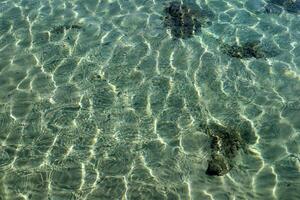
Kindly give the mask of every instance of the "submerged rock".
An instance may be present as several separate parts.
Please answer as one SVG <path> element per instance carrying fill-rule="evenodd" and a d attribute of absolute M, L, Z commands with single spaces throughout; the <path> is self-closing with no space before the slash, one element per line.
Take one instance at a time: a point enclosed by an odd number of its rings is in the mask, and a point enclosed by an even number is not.
<path fill-rule="evenodd" d="M 262 47 L 258 41 L 253 41 L 255 42 L 246 42 L 245 44 L 241 45 L 234 44 L 232 45 L 226 44 L 222 44 L 221 47 L 221 51 L 231 57 L 242 59 L 255 58 L 257 59 L 262 58 L 273 57 L 278 55 L 279 53 L 278 54 L 277 50 L 273 49 L 268 50 L 268 51 L 263 48 Z"/>
<path fill-rule="evenodd" d="M 239 133 L 235 130 L 218 124 L 213 124 L 209 126 L 209 134 L 212 138 L 211 148 L 215 151 L 219 151 L 227 158 L 233 158 L 237 155 L 238 151 L 241 147 L 242 143 L 242 140 Z"/>
<path fill-rule="evenodd" d="M 80 25 L 73 24 L 75 25 L 62 25 L 54 27 L 51 31 L 51 33 L 59 34 L 64 33 L 65 30 L 69 30 L 71 29 L 78 30 L 82 29 L 82 26 Z"/>
<path fill-rule="evenodd" d="M 249 42 L 247 43 L 246 43 L 242 46 L 240 46 L 236 44 L 231 45 L 225 44 L 222 47 L 221 45 L 221 49 L 223 52 L 231 57 L 240 58 L 240 59 L 247 58 L 253 58 L 251 57 L 258 58 L 262 58 L 264 57 L 264 53 L 260 51 L 260 50 L 257 43 L 255 42 Z"/>
<path fill-rule="evenodd" d="M 225 158 L 221 155 L 217 154 L 213 154 L 208 162 L 208 167 L 206 171 L 206 174 L 212 176 L 220 176 L 224 175 L 229 172 L 230 168 Z"/>
<path fill-rule="evenodd" d="M 292 13 L 296 14 L 300 13 L 300 0 L 270 0 L 268 6 L 267 4 L 266 8 L 265 8 L 267 13 L 273 13 L 278 14 L 279 8 L 278 10 L 278 6 L 282 7 L 285 10 L 290 13 Z"/>
<path fill-rule="evenodd" d="M 211 152 L 211 157 L 208 162 L 208 167 L 206 171 L 206 175 L 216 176 L 220 176 L 224 175 L 230 171 L 234 164 L 234 159 L 238 154 L 242 146 L 242 140 L 239 133 L 233 129 L 228 128 L 218 124 L 212 124 L 207 127 L 207 133 L 211 138 L 211 146 L 210 144 Z"/>
<path fill-rule="evenodd" d="M 282 13 L 283 9 L 283 8 L 277 5 L 269 3 L 269 4 L 266 5 L 264 9 L 266 13 L 271 14 L 278 14 L 278 15 Z"/>
<path fill-rule="evenodd" d="M 206 25 L 209 23 L 208 20 L 209 17 L 213 16 L 212 12 L 201 10 L 199 6 L 196 4 L 191 5 L 175 1 L 169 4 L 164 10 L 166 15 L 164 19 L 164 23 L 166 27 L 170 29 L 171 31 L 172 36 L 176 38 L 183 38 L 183 39 L 192 37 L 195 33 L 199 33 L 201 31 L 201 27 Z"/>

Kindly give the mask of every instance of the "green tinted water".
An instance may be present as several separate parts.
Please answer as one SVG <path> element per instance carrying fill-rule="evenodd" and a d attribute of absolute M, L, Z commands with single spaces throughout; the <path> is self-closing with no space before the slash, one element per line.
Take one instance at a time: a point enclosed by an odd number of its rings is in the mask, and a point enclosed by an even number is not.
<path fill-rule="evenodd" d="M 44 0 L 36 1 L 22 0 L 1 1 L 0 7 L 0 199 L 35 199 L 39 200 L 94 199 L 187 199 L 240 199 L 300 199 L 300 173 L 300 23 L 299 14 L 289 11 L 285 5 L 279 5 L 266 8 L 266 2 L 255 0 L 189 1 L 202 8 L 195 14 L 187 13 L 201 22 L 201 31 L 183 37 L 183 32 L 176 37 L 173 18 L 166 19 L 169 1 L 151 0 L 96 0 L 76 1 Z M 206 172 L 215 150 L 211 142 L 215 137 L 220 145 L 217 153 L 226 154 L 222 150 L 227 143 L 227 133 L 233 137 L 240 136 L 238 144 L 230 149 L 235 156 L 225 156 L 231 163 L 227 172 L 222 176 L 208 176 Z M 220 133 L 211 124 L 223 125 L 228 130 Z M 247 47 L 245 43 L 259 41 L 259 47 Z M 189 3 L 189 9 L 196 8 Z M 186 30 L 181 23 L 181 31 Z"/>

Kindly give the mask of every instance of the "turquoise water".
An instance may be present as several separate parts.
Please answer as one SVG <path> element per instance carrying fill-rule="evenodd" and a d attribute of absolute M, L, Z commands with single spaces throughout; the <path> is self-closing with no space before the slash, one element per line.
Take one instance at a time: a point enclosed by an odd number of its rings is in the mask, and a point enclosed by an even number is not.
<path fill-rule="evenodd" d="M 257 0 L 201 0 L 177 2 L 158 0 L 8 0 L 0 1 L 0 200 L 41 200 L 98 199 L 193 200 L 212 199 L 216 200 L 267 199 L 289 200 L 300 199 L 300 1 L 278 0 L 267 1 Z"/>

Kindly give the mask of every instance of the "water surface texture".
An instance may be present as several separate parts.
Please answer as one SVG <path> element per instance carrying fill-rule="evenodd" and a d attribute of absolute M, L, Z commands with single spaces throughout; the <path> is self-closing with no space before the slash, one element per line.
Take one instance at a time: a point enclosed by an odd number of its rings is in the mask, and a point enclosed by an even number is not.
<path fill-rule="evenodd" d="M 176 1 L 148 0 L 0 0 L 0 200 L 67 200 L 71 199 L 86 200 L 180 200 L 272 200 L 300 200 L 300 0 L 191 0 Z"/>

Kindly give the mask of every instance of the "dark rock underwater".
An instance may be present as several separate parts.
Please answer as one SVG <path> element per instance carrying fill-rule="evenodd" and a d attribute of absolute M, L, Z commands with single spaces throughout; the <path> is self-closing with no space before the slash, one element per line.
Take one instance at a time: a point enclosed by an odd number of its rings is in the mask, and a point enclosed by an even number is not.
<path fill-rule="evenodd" d="M 280 7 L 284 9 L 285 10 L 290 13 L 299 14 L 300 12 L 300 0 L 270 0 L 266 8 L 266 11 L 270 13 L 273 13 L 274 11 L 278 13 L 280 9 Z"/>
<path fill-rule="evenodd" d="M 196 4 L 188 4 L 175 1 L 173 1 L 164 9 L 165 13 L 164 23 L 166 27 L 170 29 L 171 33 L 174 38 L 180 38 L 184 39 L 192 37 L 193 35 L 201 32 L 201 27 L 210 24 L 210 23 L 209 19 L 213 17 L 213 13 L 209 10 L 206 8 L 207 9 L 202 9 Z"/>
<path fill-rule="evenodd" d="M 211 140 L 210 148 L 211 152 L 211 156 L 208 162 L 208 166 L 206 172 L 207 175 L 214 176 L 222 176 L 229 172 L 234 166 L 235 160 L 234 162 L 235 157 L 239 154 L 240 149 L 243 149 L 245 145 L 238 131 L 232 128 L 227 127 L 214 123 L 212 123 L 206 127 L 206 133 L 210 136 Z"/>

